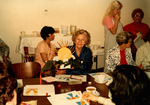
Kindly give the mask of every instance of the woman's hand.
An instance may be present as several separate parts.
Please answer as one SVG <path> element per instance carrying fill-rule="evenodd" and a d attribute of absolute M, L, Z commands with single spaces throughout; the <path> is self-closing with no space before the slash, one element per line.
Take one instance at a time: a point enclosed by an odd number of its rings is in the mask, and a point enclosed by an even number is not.
<path fill-rule="evenodd" d="M 56 75 L 65 74 L 66 72 L 66 70 L 56 70 Z"/>
<path fill-rule="evenodd" d="M 96 96 L 91 93 L 90 94 L 88 93 L 84 93 L 82 97 L 82 98 L 88 102 L 89 103 L 91 102 L 89 101 L 98 102 L 98 96 Z"/>
<path fill-rule="evenodd" d="M 114 16 L 115 20 L 119 20 L 120 19 L 120 15 L 118 14 L 117 14 Z"/>

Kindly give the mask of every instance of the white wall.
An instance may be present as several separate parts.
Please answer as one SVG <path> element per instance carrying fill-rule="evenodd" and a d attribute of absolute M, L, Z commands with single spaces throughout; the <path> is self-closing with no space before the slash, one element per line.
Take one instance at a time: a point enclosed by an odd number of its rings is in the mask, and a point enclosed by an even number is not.
<path fill-rule="evenodd" d="M 91 44 L 97 44 L 104 45 L 104 28 L 102 24 L 102 19 L 106 9 L 112 0 L 0 0 L 0 38 L 4 40 L 10 48 L 10 56 L 13 63 L 20 62 L 21 62 L 21 56 L 15 52 L 17 41 L 20 34 L 20 31 L 26 31 L 26 33 L 30 34 L 34 31 L 40 31 L 43 26 L 47 25 L 60 28 L 61 25 L 75 25 L 79 28 L 85 29 L 90 32 L 92 38 L 91 39 Z M 131 13 L 133 9 L 139 7 L 143 9 L 145 13 L 145 18 L 144 16 L 143 22 L 147 23 L 150 27 L 150 19 L 148 19 L 150 16 L 149 9 L 148 5 L 150 5 L 150 1 L 148 0 L 119 0 L 122 2 L 123 6 L 121 16 L 121 22 L 125 25 L 131 22 L 132 22 Z M 45 14 L 44 10 L 48 10 L 48 14 Z"/>

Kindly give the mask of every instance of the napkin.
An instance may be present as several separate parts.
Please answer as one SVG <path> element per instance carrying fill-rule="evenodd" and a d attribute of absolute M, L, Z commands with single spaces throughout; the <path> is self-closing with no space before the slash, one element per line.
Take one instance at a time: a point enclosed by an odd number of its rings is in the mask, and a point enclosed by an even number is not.
<path fill-rule="evenodd" d="M 19 105 L 37 105 L 37 100 L 33 100 L 31 101 L 25 101 L 21 102 L 21 104 Z"/>

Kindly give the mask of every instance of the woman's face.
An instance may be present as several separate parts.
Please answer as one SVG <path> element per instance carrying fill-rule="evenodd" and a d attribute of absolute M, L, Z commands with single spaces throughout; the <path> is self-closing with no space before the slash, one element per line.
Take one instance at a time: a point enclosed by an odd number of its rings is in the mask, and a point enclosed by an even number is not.
<path fill-rule="evenodd" d="M 140 12 L 139 14 L 138 11 L 133 17 L 134 22 L 139 23 L 142 21 L 142 17 Z"/>
<path fill-rule="evenodd" d="M 50 41 L 53 41 L 55 37 L 54 32 L 53 34 L 49 34 L 49 37 L 48 37 Z"/>
<path fill-rule="evenodd" d="M 119 8 L 114 9 L 114 15 L 119 14 L 120 14 L 121 8 L 122 7 L 117 7 Z"/>
<path fill-rule="evenodd" d="M 86 36 L 84 34 L 80 34 L 76 37 L 75 42 L 75 46 L 78 48 L 82 48 L 86 43 Z"/>
<path fill-rule="evenodd" d="M 129 39 L 127 44 L 125 44 L 126 48 L 129 48 L 131 46 L 132 42 L 132 38 Z"/>

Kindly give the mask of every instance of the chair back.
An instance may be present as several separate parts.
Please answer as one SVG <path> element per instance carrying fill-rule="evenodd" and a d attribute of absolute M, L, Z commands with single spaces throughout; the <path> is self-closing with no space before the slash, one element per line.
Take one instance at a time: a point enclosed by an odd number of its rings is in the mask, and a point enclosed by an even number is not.
<path fill-rule="evenodd" d="M 8 70 L 9 73 L 14 76 L 18 79 L 22 79 L 29 78 L 39 77 L 41 69 L 41 65 L 39 63 L 35 62 L 26 62 L 24 63 L 18 63 L 10 65 L 9 69 Z"/>

